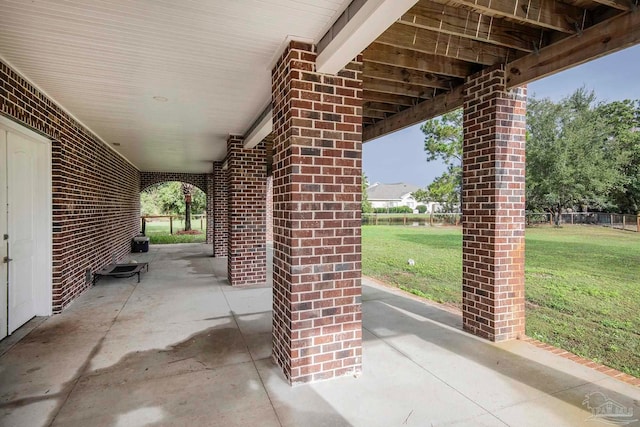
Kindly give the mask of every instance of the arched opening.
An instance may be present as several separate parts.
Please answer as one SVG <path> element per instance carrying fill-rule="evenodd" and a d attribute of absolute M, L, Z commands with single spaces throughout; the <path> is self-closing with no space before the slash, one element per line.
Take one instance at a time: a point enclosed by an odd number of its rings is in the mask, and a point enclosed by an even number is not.
<path fill-rule="evenodd" d="M 177 181 L 167 181 L 150 185 L 140 192 L 140 203 L 141 225 L 144 234 L 149 237 L 151 244 L 186 243 L 206 243 L 207 218 L 206 214 L 207 202 L 207 194 L 195 185 L 189 183 Z"/>

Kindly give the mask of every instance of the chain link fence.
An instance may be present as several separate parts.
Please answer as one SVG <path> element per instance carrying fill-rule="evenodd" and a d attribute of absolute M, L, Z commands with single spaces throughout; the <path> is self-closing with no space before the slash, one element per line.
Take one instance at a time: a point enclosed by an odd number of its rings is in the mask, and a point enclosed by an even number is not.
<path fill-rule="evenodd" d="M 416 226 L 430 226 L 461 225 L 462 218 L 460 213 L 436 213 L 414 214 L 382 214 L 371 213 L 362 215 L 362 225 L 393 225 Z M 590 212 L 588 213 L 563 213 L 560 217 L 560 225 L 597 225 L 638 232 L 640 228 L 640 215 Z M 526 212 L 526 222 L 527 226 L 553 224 L 553 215 L 549 213 Z"/>
<path fill-rule="evenodd" d="M 640 228 L 640 215 L 611 213 L 591 212 L 586 213 L 578 212 L 573 213 L 561 213 L 559 223 L 562 225 L 596 225 L 610 227 L 625 230 L 638 232 Z M 526 212 L 526 221 L 527 225 L 554 224 L 553 214 L 547 213 L 542 213 Z"/>

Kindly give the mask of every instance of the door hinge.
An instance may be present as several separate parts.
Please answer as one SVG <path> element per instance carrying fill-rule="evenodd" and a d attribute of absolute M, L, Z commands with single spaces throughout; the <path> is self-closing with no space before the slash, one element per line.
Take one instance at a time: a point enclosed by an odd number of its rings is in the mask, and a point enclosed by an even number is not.
<path fill-rule="evenodd" d="M 12 259 L 7 256 L 6 255 L 3 259 L 4 264 L 5 263 L 8 263 L 14 260 Z"/>
<path fill-rule="evenodd" d="M 7 240 L 9 239 L 9 235 L 8 234 L 4 234 L 3 236 L 3 240 Z"/>

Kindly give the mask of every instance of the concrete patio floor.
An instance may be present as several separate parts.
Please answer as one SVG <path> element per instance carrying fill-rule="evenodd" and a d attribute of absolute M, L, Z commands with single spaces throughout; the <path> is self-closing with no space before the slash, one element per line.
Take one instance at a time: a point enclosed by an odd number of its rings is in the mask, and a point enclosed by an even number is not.
<path fill-rule="evenodd" d="M 640 418 L 640 389 L 521 341 L 491 345 L 462 331 L 459 316 L 364 280 L 363 293 L 364 341 L 363 375 L 291 388 L 271 360 L 271 291 L 269 286 L 234 289 L 226 284 L 226 259 L 213 259 L 209 244 L 152 246 L 150 253 L 130 256 L 139 261 L 150 261 L 150 269 L 138 284 L 135 279 L 103 279 L 77 299 L 63 314 L 44 319 L 34 319 L 13 337 L 0 342 L 0 426 L 9 426 L 267 426 L 555 426 L 606 425 L 583 405 L 585 398 L 595 407 L 607 398 L 634 412 L 632 419 Z"/>

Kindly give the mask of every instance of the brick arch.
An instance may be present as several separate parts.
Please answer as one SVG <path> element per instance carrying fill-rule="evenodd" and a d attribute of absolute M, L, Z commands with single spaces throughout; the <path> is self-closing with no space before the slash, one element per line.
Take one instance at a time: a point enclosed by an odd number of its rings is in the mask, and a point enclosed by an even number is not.
<path fill-rule="evenodd" d="M 166 172 L 140 172 L 140 192 L 155 184 L 166 182 L 171 182 L 173 181 L 182 182 L 194 185 L 204 192 L 208 197 L 207 190 L 207 174 L 180 173 Z"/>
<path fill-rule="evenodd" d="M 213 174 L 207 174 L 179 173 L 169 172 L 140 172 L 140 192 L 155 184 L 174 181 L 187 183 L 195 186 L 204 192 L 206 196 L 206 213 L 207 217 L 206 238 L 207 243 L 213 243 L 213 220 L 214 216 L 213 207 Z"/>

